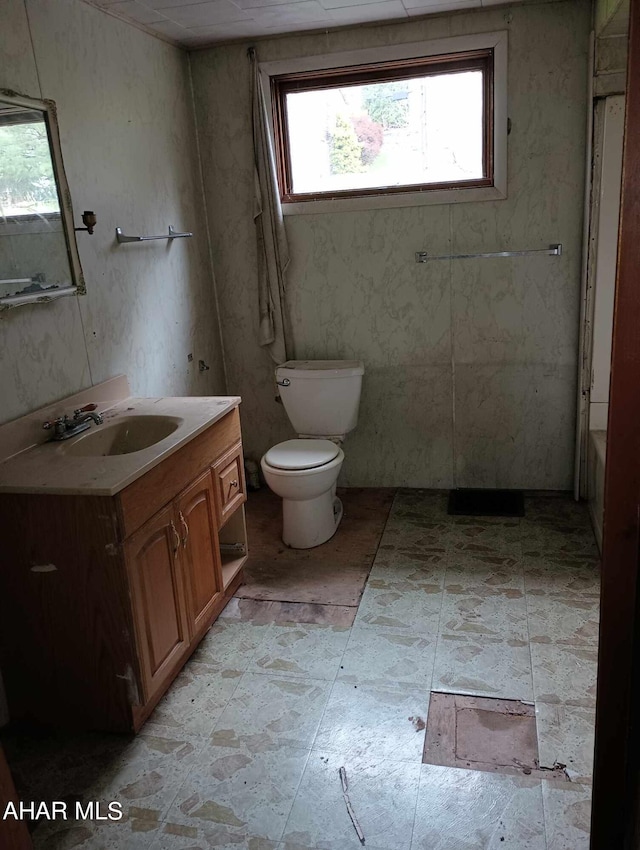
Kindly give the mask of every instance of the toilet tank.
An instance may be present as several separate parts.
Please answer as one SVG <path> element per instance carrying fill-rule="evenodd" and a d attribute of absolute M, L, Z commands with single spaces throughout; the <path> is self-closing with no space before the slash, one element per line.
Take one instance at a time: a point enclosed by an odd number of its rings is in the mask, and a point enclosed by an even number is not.
<path fill-rule="evenodd" d="M 279 384 L 280 395 L 287 414 L 297 434 L 301 436 L 342 437 L 356 427 L 364 367 L 361 361 L 319 360 L 286 361 L 276 368 L 276 379 Z"/>

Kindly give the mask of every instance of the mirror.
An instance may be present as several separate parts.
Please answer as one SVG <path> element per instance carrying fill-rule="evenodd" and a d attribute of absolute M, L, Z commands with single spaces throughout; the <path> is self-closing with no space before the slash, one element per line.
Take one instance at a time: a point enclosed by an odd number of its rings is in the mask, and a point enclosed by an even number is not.
<path fill-rule="evenodd" d="M 48 100 L 34 100 L 0 88 L 0 310 L 31 303 L 48 302 L 59 297 L 86 293 L 75 237 L 73 214 L 69 190 L 64 173 L 58 129 L 55 102 Z"/>

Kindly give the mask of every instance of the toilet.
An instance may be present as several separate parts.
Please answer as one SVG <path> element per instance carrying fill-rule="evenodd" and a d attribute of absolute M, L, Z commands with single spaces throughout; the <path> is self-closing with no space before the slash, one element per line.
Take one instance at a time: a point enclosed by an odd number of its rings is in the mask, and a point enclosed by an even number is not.
<path fill-rule="evenodd" d="M 299 437 L 278 444 L 267 451 L 261 460 L 261 467 L 268 487 L 283 499 L 283 542 L 291 548 L 306 549 L 321 545 L 334 535 L 342 517 L 342 503 L 336 495 L 336 484 L 344 458 L 341 446 L 345 436 L 356 427 L 364 367 L 361 361 L 316 360 L 293 360 L 276 367 L 276 380 L 280 388 L 280 396 L 288 417 Z"/>

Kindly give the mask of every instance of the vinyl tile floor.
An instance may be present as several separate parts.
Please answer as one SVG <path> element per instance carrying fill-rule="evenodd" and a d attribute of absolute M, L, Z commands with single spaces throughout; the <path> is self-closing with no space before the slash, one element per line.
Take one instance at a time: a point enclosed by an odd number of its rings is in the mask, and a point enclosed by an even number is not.
<path fill-rule="evenodd" d="M 320 605 L 281 605 L 278 601 L 232 600 L 136 739 L 105 735 L 31 738 L 8 736 L 4 746 L 23 799 L 121 801 L 127 817 L 116 823 L 46 821 L 34 831 L 35 848 L 113 850 L 354 850 L 361 846 L 346 809 L 338 772 L 346 767 L 350 799 L 370 849 L 387 850 L 588 850 L 594 718 L 600 565 L 585 506 L 561 496 L 527 496 L 524 519 L 454 517 L 446 515 L 446 494 L 404 489 L 397 492 L 353 623 L 336 612 L 325 616 Z M 541 765 L 566 764 L 572 782 L 422 764 L 425 729 L 431 690 L 534 703 Z M 307 622 L 294 621 L 298 611 Z"/>

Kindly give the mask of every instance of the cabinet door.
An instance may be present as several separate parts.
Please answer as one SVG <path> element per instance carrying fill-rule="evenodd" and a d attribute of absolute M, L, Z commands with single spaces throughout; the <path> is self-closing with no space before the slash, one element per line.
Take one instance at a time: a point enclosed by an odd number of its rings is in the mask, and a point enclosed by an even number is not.
<path fill-rule="evenodd" d="M 189 649 L 189 635 L 180 552 L 180 538 L 175 524 L 173 506 L 168 506 L 149 520 L 125 544 L 126 557 L 132 595 L 133 612 L 146 701 L 165 687 Z"/>
<path fill-rule="evenodd" d="M 192 638 L 202 632 L 209 624 L 216 603 L 223 588 L 216 524 L 213 487 L 209 470 L 182 493 L 175 503 L 179 526 L 185 571 L 185 583 L 189 621 Z"/>

